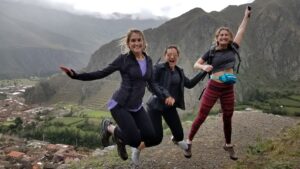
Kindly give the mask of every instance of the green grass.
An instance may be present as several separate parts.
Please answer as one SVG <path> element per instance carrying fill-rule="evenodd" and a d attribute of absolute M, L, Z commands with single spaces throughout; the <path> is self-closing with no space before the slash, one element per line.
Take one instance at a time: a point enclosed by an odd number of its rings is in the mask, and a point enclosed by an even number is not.
<path fill-rule="evenodd" d="M 110 112 L 101 111 L 89 110 L 85 110 L 84 112 L 83 110 L 83 115 L 84 113 L 85 117 L 90 118 L 100 118 L 111 117 L 111 116 Z"/>
<path fill-rule="evenodd" d="M 300 103 L 300 95 L 291 95 L 293 96 L 289 96 L 289 98 L 295 100 L 295 101 L 299 101 Z"/>
<path fill-rule="evenodd" d="M 276 103 L 280 105 L 283 105 L 289 107 L 299 107 L 300 109 L 300 101 L 296 101 L 288 98 L 280 98 L 278 99 L 269 99 L 268 102 L 272 103 Z"/>
<path fill-rule="evenodd" d="M 6 126 L 15 125 L 15 122 L 14 121 L 10 121 L 10 122 L 7 121 L 5 122 L 0 123 L 1 126 Z"/>
<path fill-rule="evenodd" d="M 259 168 L 264 169 L 295 169 L 300 166 L 300 123 L 293 128 L 291 128 L 280 134 L 278 138 L 266 140 L 258 140 L 256 144 L 248 147 L 247 156 L 243 159 L 239 160 L 237 164 L 232 167 L 232 169 L 255 169 Z"/>
<path fill-rule="evenodd" d="M 238 104 L 237 106 L 236 104 L 234 110 L 237 111 L 245 110 L 245 109 L 249 107 L 249 105 L 243 104 Z"/>
<path fill-rule="evenodd" d="M 64 117 L 60 118 L 56 118 L 51 120 L 50 123 L 62 123 L 67 126 L 75 125 L 76 123 L 76 125 L 79 124 L 79 123 L 84 121 L 84 118 L 76 117 Z"/>
<path fill-rule="evenodd" d="M 72 169 L 85 168 L 97 169 L 114 168 L 120 168 L 121 165 L 123 169 L 123 167 L 126 168 L 130 168 L 130 160 L 126 160 L 126 161 L 121 160 L 117 153 L 116 147 L 112 150 L 108 150 L 110 151 L 105 152 L 103 156 L 100 156 L 90 157 L 87 159 L 72 163 L 70 167 L 69 165 L 68 168 Z M 128 154 L 131 154 L 131 149 L 130 151 L 128 146 L 127 145 L 127 150 Z"/>
<path fill-rule="evenodd" d="M 300 97 L 300 95 L 296 94 L 294 94 L 290 96 L 285 96 L 282 94 L 277 94 L 271 94 L 268 96 L 263 96 L 269 98 L 266 98 L 261 101 L 256 101 L 256 100 L 246 103 L 249 105 L 254 107 L 258 109 L 262 109 L 264 112 L 276 114 L 292 116 L 300 116 L 300 101 L 298 100 Z"/>

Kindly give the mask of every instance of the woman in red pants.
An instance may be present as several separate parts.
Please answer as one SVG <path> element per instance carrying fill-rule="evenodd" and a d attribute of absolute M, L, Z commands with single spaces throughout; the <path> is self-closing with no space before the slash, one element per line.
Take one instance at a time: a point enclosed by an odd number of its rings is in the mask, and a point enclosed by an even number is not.
<path fill-rule="evenodd" d="M 250 16 L 250 12 L 251 8 L 249 6 L 245 11 L 243 19 L 239 27 L 235 37 L 233 37 L 233 33 L 226 27 L 221 27 L 216 31 L 215 38 L 215 45 L 214 54 L 209 64 L 206 63 L 211 56 L 211 51 L 207 51 L 202 57 L 200 57 L 194 65 L 194 68 L 203 70 L 210 73 L 210 78 L 207 84 L 207 86 L 202 96 L 202 99 L 200 104 L 200 108 L 197 116 L 194 120 L 190 130 L 187 142 L 189 146 L 189 151 L 191 151 L 191 147 L 193 138 L 203 122 L 204 122 L 214 104 L 216 103 L 217 99 L 220 99 L 221 106 L 223 114 L 224 131 L 225 139 L 225 143 L 223 148 L 228 152 L 232 160 L 237 160 L 238 158 L 235 153 L 233 147 L 231 143 L 232 121 L 231 121 L 234 109 L 234 85 L 236 78 L 234 72 L 234 68 L 236 60 L 235 55 L 235 49 L 239 48 L 243 35 L 246 29 L 246 26 Z"/>

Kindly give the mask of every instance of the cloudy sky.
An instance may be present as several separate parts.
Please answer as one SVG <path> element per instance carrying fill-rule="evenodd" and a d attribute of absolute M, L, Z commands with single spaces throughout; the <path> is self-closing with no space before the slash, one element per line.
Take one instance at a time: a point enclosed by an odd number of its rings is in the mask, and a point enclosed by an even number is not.
<path fill-rule="evenodd" d="M 112 13 L 133 14 L 138 14 L 145 17 L 158 16 L 162 16 L 170 18 L 176 17 L 196 7 L 200 7 L 207 12 L 215 11 L 219 11 L 223 9 L 229 5 L 239 5 L 252 2 L 255 0 L 33 0 L 36 2 L 45 2 L 53 6 L 81 12 L 97 13 L 100 14 L 108 15 Z M 18 0 L 21 1 L 27 1 L 25 0 Z"/>

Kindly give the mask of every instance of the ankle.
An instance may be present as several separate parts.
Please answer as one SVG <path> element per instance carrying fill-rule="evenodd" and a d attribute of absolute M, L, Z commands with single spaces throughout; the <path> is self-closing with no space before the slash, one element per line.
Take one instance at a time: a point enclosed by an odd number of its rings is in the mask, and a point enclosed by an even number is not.
<path fill-rule="evenodd" d="M 112 134 L 113 134 L 116 127 L 113 125 L 111 124 L 107 126 L 107 131 Z"/>
<path fill-rule="evenodd" d="M 225 143 L 225 146 L 228 147 L 233 147 L 233 145 L 231 143 L 227 144 L 229 143 Z"/>
<path fill-rule="evenodd" d="M 139 146 L 136 148 L 141 151 L 143 149 L 146 147 L 144 142 L 141 142 Z"/>
<path fill-rule="evenodd" d="M 192 144 L 192 141 L 189 139 L 187 139 L 186 142 L 188 144 Z"/>

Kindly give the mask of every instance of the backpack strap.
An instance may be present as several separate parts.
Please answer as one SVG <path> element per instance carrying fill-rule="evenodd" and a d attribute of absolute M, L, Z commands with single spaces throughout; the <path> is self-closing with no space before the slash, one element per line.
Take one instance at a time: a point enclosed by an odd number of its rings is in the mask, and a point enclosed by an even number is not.
<path fill-rule="evenodd" d="M 207 62 L 207 64 L 212 64 L 212 60 L 215 55 L 215 50 L 216 46 L 214 44 L 212 45 L 211 46 L 209 50 L 209 54 Z M 202 80 L 207 76 L 205 75 L 209 74 L 209 78 L 211 76 L 212 72 L 206 72 L 204 71 L 202 75 L 201 80 Z M 200 100 L 206 88 L 207 87 L 204 87 L 198 99 Z"/>
<path fill-rule="evenodd" d="M 239 73 L 239 69 L 241 61 L 241 58 L 238 50 L 233 44 L 232 42 L 230 45 L 234 52 L 237 54 L 239 63 L 238 63 L 236 71 L 237 75 Z"/>
<path fill-rule="evenodd" d="M 160 62 L 161 58 L 160 56 L 156 62 L 155 61 L 155 65 L 156 65 Z"/>
<path fill-rule="evenodd" d="M 206 63 L 211 65 L 212 64 L 212 60 L 215 55 L 216 47 L 217 46 L 213 45 L 210 47 L 208 59 L 207 61 L 208 62 Z M 213 73 L 211 71 L 208 73 L 210 78 L 211 75 Z"/>

